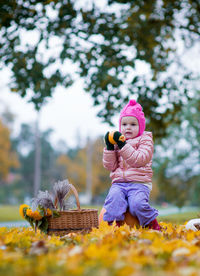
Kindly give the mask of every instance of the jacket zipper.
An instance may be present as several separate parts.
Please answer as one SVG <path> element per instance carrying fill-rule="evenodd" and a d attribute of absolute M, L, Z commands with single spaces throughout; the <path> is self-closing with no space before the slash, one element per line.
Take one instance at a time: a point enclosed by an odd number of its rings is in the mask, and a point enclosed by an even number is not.
<path fill-rule="evenodd" d="M 124 159 L 123 162 L 123 177 L 125 181 L 125 175 L 126 165 Z"/>

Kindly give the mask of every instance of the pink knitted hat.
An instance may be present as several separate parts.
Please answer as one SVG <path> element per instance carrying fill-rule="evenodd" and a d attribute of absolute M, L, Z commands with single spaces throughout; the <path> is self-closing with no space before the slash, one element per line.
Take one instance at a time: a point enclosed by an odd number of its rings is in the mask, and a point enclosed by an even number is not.
<path fill-rule="evenodd" d="M 121 121 L 122 117 L 132 116 L 137 118 L 139 125 L 139 132 L 137 136 L 137 137 L 143 134 L 143 133 L 145 129 L 145 117 L 143 112 L 142 109 L 141 105 L 134 100 L 130 100 L 128 104 L 123 108 L 120 114 L 119 125 L 119 130 L 121 133 Z"/>

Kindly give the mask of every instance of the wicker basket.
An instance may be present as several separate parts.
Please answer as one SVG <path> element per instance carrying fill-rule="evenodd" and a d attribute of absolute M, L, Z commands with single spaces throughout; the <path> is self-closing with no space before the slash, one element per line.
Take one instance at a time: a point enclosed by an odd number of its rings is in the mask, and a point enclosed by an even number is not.
<path fill-rule="evenodd" d="M 72 232 L 87 233 L 91 231 L 93 227 L 99 228 L 98 227 L 98 210 L 94 209 L 81 209 L 78 195 L 77 191 L 74 186 L 72 186 L 72 190 L 76 199 L 77 209 L 75 210 L 61 211 L 59 212 L 60 216 L 55 218 L 50 217 L 49 219 L 48 217 L 48 234 L 51 235 L 55 235 L 62 236 Z"/>

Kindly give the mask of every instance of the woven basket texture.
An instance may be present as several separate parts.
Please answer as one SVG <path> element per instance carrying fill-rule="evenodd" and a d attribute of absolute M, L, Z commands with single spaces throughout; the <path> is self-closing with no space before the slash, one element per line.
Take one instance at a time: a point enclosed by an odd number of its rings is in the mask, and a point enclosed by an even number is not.
<path fill-rule="evenodd" d="M 87 233 L 91 231 L 93 227 L 99 228 L 98 227 L 98 210 L 94 209 L 79 209 L 77 210 L 59 211 L 60 216 L 55 218 L 50 217 L 48 220 L 48 234 L 51 235 L 57 235 L 61 236 L 74 232 Z"/>

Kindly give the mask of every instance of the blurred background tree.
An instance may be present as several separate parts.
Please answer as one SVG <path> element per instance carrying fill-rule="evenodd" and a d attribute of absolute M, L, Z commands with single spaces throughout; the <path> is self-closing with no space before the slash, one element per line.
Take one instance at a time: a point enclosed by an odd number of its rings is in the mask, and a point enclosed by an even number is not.
<path fill-rule="evenodd" d="M 18 153 L 20 162 L 21 163 L 20 174 L 22 177 L 19 181 L 24 183 L 23 188 L 25 193 L 29 196 L 33 196 L 34 169 L 35 144 L 34 129 L 34 125 L 22 124 L 19 134 L 16 138 L 13 139 L 13 145 Z M 40 133 L 41 147 L 41 189 L 43 190 L 50 189 L 55 181 L 57 180 L 57 173 L 55 169 L 56 164 L 56 160 L 59 153 L 53 149 L 53 146 L 51 145 L 50 138 L 52 132 L 51 128 Z"/>
<path fill-rule="evenodd" d="M 12 168 L 18 168 L 20 164 L 19 163 L 18 158 L 16 152 L 12 149 L 12 145 L 10 139 L 10 132 L 8 128 L 3 124 L 1 118 L 0 120 L 0 185 L 1 183 L 1 186 L 8 176 L 9 172 Z"/>
<path fill-rule="evenodd" d="M 166 200 L 165 201 L 171 202 L 180 207 L 181 207 L 185 204 L 190 204 L 199 205 L 200 177 L 200 135 L 199 137 L 200 129 L 199 111 L 200 109 L 200 90 L 195 91 L 195 98 L 185 105 L 182 111 L 178 115 L 181 121 L 181 124 L 171 124 L 168 129 L 168 136 L 166 139 L 162 139 L 162 143 L 156 146 L 156 151 L 154 157 L 154 165 L 155 169 L 154 173 L 154 177 L 159 184 L 160 190 L 160 201 Z"/>
<path fill-rule="evenodd" d="M 10 184 L 14 182 L 15 176 L 13 173 L 13 171 L 20 168 L 20 165 L 19 158 L 12 144 L 12 141 L 10 135 L 10 130 L 8 126 L 5 124 L 10 124 L 12 117 L 13 116 L 7 116 L 11 114 L 11 113 L 6 110 L 0 117 L 0 202 L 4 202 L 8 203 L 8 197 L 7 191 L 12 189 Z"/>
<path fill-rule="evenodd" d="M 41 190 L 47 190 L 52 191 L 52 187 L 55 182 L 67 178 L 75 185 L 80 193 L 86 193 L 87 163 L 87 147 L 90 146 L 92 149 L 91 171 L 92 177 L 92 197 L 95 198 L 104 195 L 110 185 L 109 173 L 103 168 L 102 161 L 103 139 L 102 137 L 90 142 L 88 146 L 87 142 L 83 147 L 78 146 L 73 149 L 66 149 L 66 146 L 62 146 L 62 151 L 55 147 L 50 143 L 50 138 L 53 131 L 49 129 L 40 133 L 41 147 Z M 0 122 L 0 148 L 1 156 L 0 160 L 1 164 L 0 177 L 1 182 L 0 199 L 0 203 L 10 204 L 14 204 L 28 200 L 34 196 L 34 189 L 33 185 L 34 181 L 35 140 L 34 133 L 35 129 L 33 124 L 22 124 L 18 134 L 13 137 L 9 137 L 9 130 Z"/>
<path fill-rule="evenodd" d="M 92 97 L 95 105 L 99 105 L 100 110 L 98 114 L 103 120 L 112 124 L 112 117 L 131 96 L 137 98 L 144 108 L 149 128 L 154 130 L 155 137 L 162 137 L 166 135 L 166 130 L 173 121 L 180 122 L 180 118 L 177 115 L 185 103 L 190 97 L 191 82 L 195 77 L 196 73 L 193 67 L 188 65 L 192 60 L 185 62 L 186 50 L 195 47 L 199 47 L 200 21 L 200 4 L 198 0 L 166 0 L 140 1 L 110 0 L 103 6 L 96 1 L 89 2 L 74 0 L 31 1 L 27 0 L 25 4 L 19 0 L 1 1 L 0 8 L 1 12 L 0 23 L 0 62 L 12 71 L 11 90 L 17 92 L 23 97 L 27 95 L 29 100 L 33 102 L 38 109 L 45 99 L 51 96 L 56 86 L 61 85 L 69 87 L 77 77 L 81 76 L 85 81 L 85 89 Z"/>
<path fill-rule="evenodd" d="M 197 116 L 199 108 L 199 101 L 193 100 L 185 106 L 183 111 L 179 115 L 182 121 L 181 125 L 173 124 L 168 129 L 168 137 L 159 144 L 155 144 L 155 151 L 153 163 L 154 176 L 153 179 L 153 190 L 151 194 L 151 199 L 156 203 L 168 202 L 180 207 L 184 205 L 199 205 L 198 191 L 200 190 L 200 156 L 199 151 L 200 145 L 199 136 L 200 124 Z M 86 182 L 87 176 L 87 161 L 88 163 L 87 151 L 88 145 L 92 150 L 91 168 L 92 178 L 92 203 L 102 203 L 109 188 L 111 183 L 108 171 L 103 168 L 102 163 L 102 151 L 104 146 L 103 137 L 88 141 L 82 146 L 78 145 L 74 148 L 68 148 L 62 145 L 61 150 L 52 145 L 50 138 L 53 132 L 51 129 L 41 132 L 41 190 L 52 190 L 52 186 L 54 182 L 67 178 L 75 185 L 80 193 L 85 193 L 87 188 Z M 0 177 L 2 185 L 0 192 L 0 203 L 12 203 L 22 202 L 33 197 L 34 159 L 35 152 L 34 131 L 34 124 L 22 124 L 19 133 L 14 137 L 9 138 L 10 147 L 18 158 L 17 166 L 9 167 L 6 178 Z M 7 128 L 6 133 L 10 133 Z M 3 145 L 7 145 L 4 140 Z"/>
<path fill-rule="evenodd" d="M 1 187 L 0 196 L 0 202 L 4 203 L 23 202 L 25 198 L 29 199 L 34 196 L 34 172 L 35 150 L 34 124 L 22 124 L 19 133 L 15 137 L 11 137 L 10 140 L 3 140 L 4 137 L 7 138 L 9 132 L 6 128 L 6 135 L 0 130 L 1 134 L 2 144 L 1 151 L 2 153 L 0 158 L 2 174 L 0 174 L 0 181 L 5 185 Z M 40 189 L 45 190 L 51 189 L 53 184 L 58 178 L 60 176 L 59 171 L 56 170 L 56 160 L 60 154 L 59 150 L 56 151 L 51 144 L 50 139 L 51 134 L 52 130 L 48 129 L 48 130 L 41 132 L 40 138 L 41 142 L 41 184 Z M 12 146 L 13 152 L 9 151 L 9 145 Z M 17 155 L 18 159 L 15 159 Z M 7 158 L 6 160 L 4 156 Z M 5 161 L 2 159 L 3 157 Z"/>
<path fill-rule="evenodd" d="M 9 69 L 11 73 L 10 90 L 17 93 L 28 100 L 34 103 L 36 108 L 40 109 L 45 100 L 53 95 L 54 89 L 60 85 L 68 87 L 80 77 L 84 79 L 84 90 L 91 95 L 94 105 L 99 106 L 98 116 L 112 125 L 112 118 L 130 98 L 134 98 L 142 104 L 147 120 L 147 129 L 153 131 L 156 142 L 154 160 L 154 181 L 157 187 L 153 195 L 154 200 L 173 202 L 180 207 L 184 204 L 199 204 L 198 193 L 200 189 L 199 124 L 199 113 L 200 107 L 198 87 L 199 77 L 198 68 L 195 68 L 195 61 L 199 61 L 200 7 L 199 0 L 160 0 L 144 1 L 108 0 L 104 5 L 97 1 L 87 1 L 69 0 L 36 1 L 32 0 L 22 1 L 16 0 L 8 1 L 2 0 L 0 4 L 0 63 L 2 68 Z M 6 150 L 8 154 L 4 155 L 6 159 L 1 164 L 0 179 L 1 183 L 9 172 L 15 172 L 18 177 L 12 183 L 12 189 L 10 193 L 20 200 L 26 196 L 32 196 L 33 191 L 34 141 L 34 128 L 30 125 L 22 125 L 19 135 L 10 139 L 8 128 L 11 117 L 7 116 L 7 123 L 0 124 L 1 138 L 3 147 L 1 151 Z M 82 192 L 86 187 L 87 145 L 63 151 L 59 151 L 53 147 L 50 141 L 51 130 L 41 132 L 41 188 L 46 189 L 55 181 L 68 177 Z M 94 197 L 108 189 L 110 182 L 108 172 L 104 170 L 101 163 L 103 146 L 101 138 L 92 142 L 92 193 Z M 11 158 L 12 152 L 17 152 L 20 165 L 17 169 L 17 158 L 12 159 L 16 162 L 13 170 L 7 158 Z M 6 195 L 1 190 L 2 200 Z"/>
<path fill-rule="evenodd" d="M 103 139 L 102 137 L 90 142 L 88 146 L 88 141 L 83 148 L 78 148 L 75 154 L 71 155 L 69 153 L 59 156 L 57 160 L 57 164 L 59 168 L 64 168 L 62 176 L 64 178 L 68 178 L 72 183 L 76 183 L 78 190 L 82 193 L 86 191 L 87 165 L 87 146 L 92 147 L 92 158 L 91 162 L 92 180 L 92 197 L 96 197 L 104 194 L 108 190 L 110 183 L 109 172 L 103 168 L 102 161 L 102 153 L 104 145 L 103 143 Z"/>

